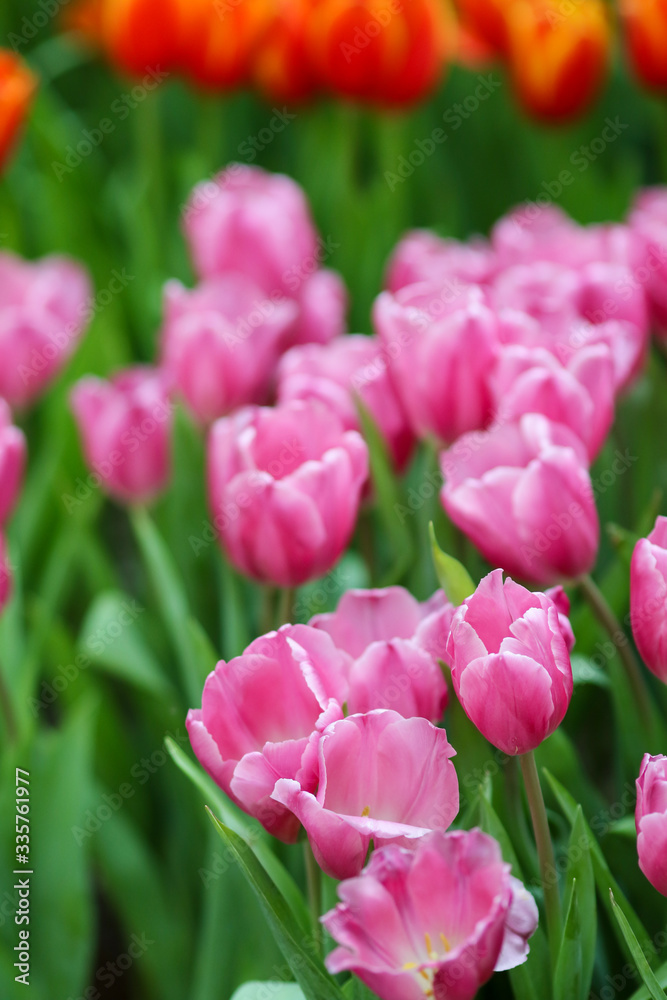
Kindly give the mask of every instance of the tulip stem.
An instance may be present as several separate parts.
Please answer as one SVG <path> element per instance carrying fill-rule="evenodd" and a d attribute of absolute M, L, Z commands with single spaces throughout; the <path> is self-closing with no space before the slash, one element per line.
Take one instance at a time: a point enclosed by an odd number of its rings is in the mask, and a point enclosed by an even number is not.
<path fill-rule="evenodd" d="M 320 919 L 322 906 L 321 887 L 321 871 L 316 861 L 309 842 L 307 839 L 304 843 L 304 856 L 306 875 L 308 902 L 311 915 L 313 937 L 316 947 L 317 953 L 321 955 L 323 946 Z"/>
<path fill-rule="evenodd" d="M 642 675 L 640 666 L 629 641 L 621 625 L 600 589 L 590 575 L 585 575 L 580 578 L 579 583 L 583 594 L 597 619 L 607 632 L 619 656 L 625 670 L 641 719 L 649 732 L 652 728 L 652 716 L 650 696 Z"/>
<path fill-rule="evenodd" d="M 562 933 L 562 919 L 557 870 L 546 810 L 535 759 L 534 752 L 530 751 L 519 758 L 531 816 L 537 849 L 544 897 L 550 952 L 554 969 L 560 949 Z"/>
<path fill-rule="evenodd" d="M 276 627 L 279 628 L 285 624 L 293 624 L 292 619 L 294 608 L 294 601 L 295 591 L 291 588 L 282 588 L 279 593 L 277 612 L 277 620 Z"/>

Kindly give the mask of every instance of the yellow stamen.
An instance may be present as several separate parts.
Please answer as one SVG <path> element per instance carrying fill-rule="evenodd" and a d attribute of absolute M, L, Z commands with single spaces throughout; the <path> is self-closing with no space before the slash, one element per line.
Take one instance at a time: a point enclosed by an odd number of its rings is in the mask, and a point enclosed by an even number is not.
<path fill-rule="evenodd" d="M 447 954 L 451 951 L 451 946 L 448 940 L 445 935 L 441 932 L 439 936 L 442 943 Z"/>
<path fill-rule="evenodd" d="M 410 971 L 416 968 L 417 968 L 418 963 L 414 962 L 406 962 L 402 967 L 403 971 Z"/>
<path fill-rule="evenodd" d="M 368 817 L 370 814 L 370 806 L 367 805 L 362 811 L 362 817 Z"/>

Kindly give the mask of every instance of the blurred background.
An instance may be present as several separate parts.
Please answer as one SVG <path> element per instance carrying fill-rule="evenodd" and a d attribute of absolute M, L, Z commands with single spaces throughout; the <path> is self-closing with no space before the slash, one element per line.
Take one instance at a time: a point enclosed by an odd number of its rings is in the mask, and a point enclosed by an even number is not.
<path fill-rule="evenodd" d="M 65 373 L 22 423 L 29 440 L 30 464 L 26 487 L 8 537 L 17 558 L 15 597 L 0 624 L 0 660 L 16 706 L 15 732 L 3 723 L 2 794 L 0 801 L 0 993 L 8 998 L 23 995 L 13 979 L 14 899 L 4 859 L 10 856 L 14 767 L 30 769 L 34 867 L 31 934 L 33 1000 L 107 997 L 150 1000 L 226 1000 L 245 979 L 269 979 L 285 965 L 238 870 L 228 861 L 203 811 L 201 798 L 164 752 L 165 735 L 189 754 L 184 722 L 188 701 L 124 512 L 89 486 L 66 394 L 83 373 L 105 375 L 130 363 L 155 359 L 164 284 L 170 277 L 193 283 L 179 216 L 194 185 L 234 161 L 290 174 L 306 190 L 322 241 L 323 261 L 342 275 L 350 292 L 349 329 L 366 333 L 391 250 L 407 228 L 426 227 L 457 239 L 488 231 L 498 218 L 519 202 L 554 203 L 582 223 L 623 219 L 637 188 L 667 180 L 667 107 L 664 93 L 646 86 L 633 67 L 616 7 L 582 1 L 552 5 L 552 27 L 574 38 L 568 62 L 556 58 L 522 22 L 496 45 L 468 4 L 463 30 L 448 7 L 403 0 L 377 36 L 366 29 L 381 8 L 362 7 L 344 31 L 332 17 L 317 23 L 309 55 L 297 24 L 295 40 L 284 35 L 302 5 L 282 5 L 278 21 L 260 3 L 251 18 L 248 0 L 214 4 L 220 50 L 188 57 L 186 72 L 174 54 L 167 4 L 151 3 L 132 21 L 130 1 L 105 20 L 104 3 L 75 6 L 75 0 L 2 0 L 0 44 L 26 59 L 38 82 L 21 143 L 0 182 L 0 246 L 30 258 L 64 252 L 86 263 L 95 283 L 90 327 Z M 187 418 L 178 416 L 175 441 L 178 477 L 155 513 L 195 619 L 203 663 L 238 653 L 260 628 L 259 592 L 231 572 L 207 537 L 202 443 Z M 606 469 L 616 448 L 636 454 L 632 475 L 597 497 L 602 521 L 637 529 L 656 513 L 655 487 L 667 485 L 665 361 L 656 351 L 648 374 L 622 404 L 613 438 L 598 461 Z M 591 720 L 585 694 L 567 718 L 567 731 L 590 727 L 587 766 L 604 791 L 616 778 L 607 767 L 612 696 L 596 691 L 606 708 Z M 367 567 L 353 551 L 325 582 L 302 590 L 297 605 L 300 620 L 334 606 L 343 589 L 369 584 Z M 436 588 L 425 532 L 436 502 L 408 524 L 418 555 L 407 585 L 422 599 Z M 580 776 L 578 762 L 557 743 L 543 750 L 553 770 L 595 811 L 602 799 Z M 624 607 L 627 569 L 606 537 L 600 563 L 612 600 Z M 388 37 L 408 14 L 419 23 L 411 59 L 393 67 Z M 599 635 L 587 611 L 574 609 L 577 637 L 592 649 Z M 250 67 L 247 16 L 262 24 L 262 56 Z M 276 845 L 298 881 L 302 855 Z M 509 985 L 497 976 L 483 996 L 502 997 Z M 210 68 L 218 59 L 229 68 L 212 87 Z M 635 846 L 612 845 L 621 867 Z M 355 51 L 339 57 L 346 38 Z M 409 473 L 419 483 L 424 466 Z"/>

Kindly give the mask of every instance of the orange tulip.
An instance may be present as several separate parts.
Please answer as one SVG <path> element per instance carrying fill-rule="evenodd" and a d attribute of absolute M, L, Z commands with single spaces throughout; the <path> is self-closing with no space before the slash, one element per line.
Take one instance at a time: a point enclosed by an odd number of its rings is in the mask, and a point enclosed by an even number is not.
<path fill-rule="evenodd" d="M 274 0 L 275 9 L 254 58 L 254 79 L 259 89 L 272 101 L 299 102 L 311 96 L 317 87 L 314 71 L 310 64 L 306 46 L 309 20 L 314 0 Z"/>
<path fill-rule="evenodd" d="M 19 131 L 24 121 L 36 87 L 36 79 L 21 59 L 15 53 L 0 48 L 0 171 L 5 167 Z"/>
<path fill-rule="evenodd" d="M 444 3 L 440 0 L 320 0 L 315 5 L 308 27 L 308 50 L 311 63 L 325 87 L 339 95 L 394 106 L 409 104 L 425 96 L 437 84 L 453 39 L 453 28 Z"/>
<path fill-rule="evenodd" d="M 507 11 L 514 0 L 456 0 L 463 27 L 466 33 L 475 36 L 493 50 L 501 53 L 506 51 L 508 46 Z"/>
<path fill-rule="evenodd" d="M 220 89 L 227 89 L 247 83 L 250 78 L 253 58 L 259 42 L 271 21 L 276 0 L 181 0 L 181 5 L 187 12 L 187 34 L 183 41 L 182 67 L 191 80 L 205 87 Z"/>
<path fill-rule="evenodd" d="M 626 43 L 632 65 L 637 76 L 647 87 L 658 89 L 667 89 L 667 0 L 621 0 L 621 13 L 625 27 Z"/>
<path fill-rule="evenodd" d="M 171 71 L 178 66 L 182 42 L 187 32 L 186 11 L 190 9 L 193 0 L 104 0 L 80 0 L 63 18 L 65 27 L 77 31 L 88 41 L 101 49 L 118 69 L 134 77 L 142 77 L 151 70 Z"/>
<path fill-rule="evenodd" d="M 600 0 L 583 0 L 565 5 L 559 0 L 517 0 L 508 10 L 508 60 L 519 99 L 528 112 L 539 118 L 547 120 L 563 120 L 582 112 L 593 100 L 605 75 L 610 54 L 611 30 L 604 3 Z"/>

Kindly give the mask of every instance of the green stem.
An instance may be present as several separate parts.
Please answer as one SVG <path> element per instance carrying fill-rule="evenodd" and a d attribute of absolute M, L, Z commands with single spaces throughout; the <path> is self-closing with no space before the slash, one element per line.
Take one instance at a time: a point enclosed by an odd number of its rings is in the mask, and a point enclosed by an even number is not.
<path fill-rule="evenodd" d="M 653 728 L 650 696 L 641 672 L 640 664 L 634 654 L 629 641 L 621 625 L 600 589 L 590 575 L 583 575 L 579 581 L 582 592 L 597 619 L 608 633 L 624 667 L 642 721 L 649 732 Z M 619 642 L 620 637 L 623 641 Z"/>
<path fill-rule="evenodd" d="M 538 775 L 534 752 L 530 751 L 519 758 L 534 830 L 543 888 L 549 942 L 552 961 L 554 969 L 560 948 L 562 933 L 562 915 L 555 858 L 544 800 Z"/>
<path fill-rule="evenodd" d="M 308 903 L 311 915 L 313 936 L 318 954 L 322 954 L 323 946 L 320 919 L 322 907 L 321 884 L 321 871 L 316 861 L 307 839 L 304 843 L 304 858 L 306 874 Z"/>
<path fill-rule="evenodd" d="M 293 610 L 295 591 L 291 588 L 282 588 L 279 592 L 276 627 L 279 628 L 285 624 L 292 624 L 291 619 L 293 614 Z"/>

